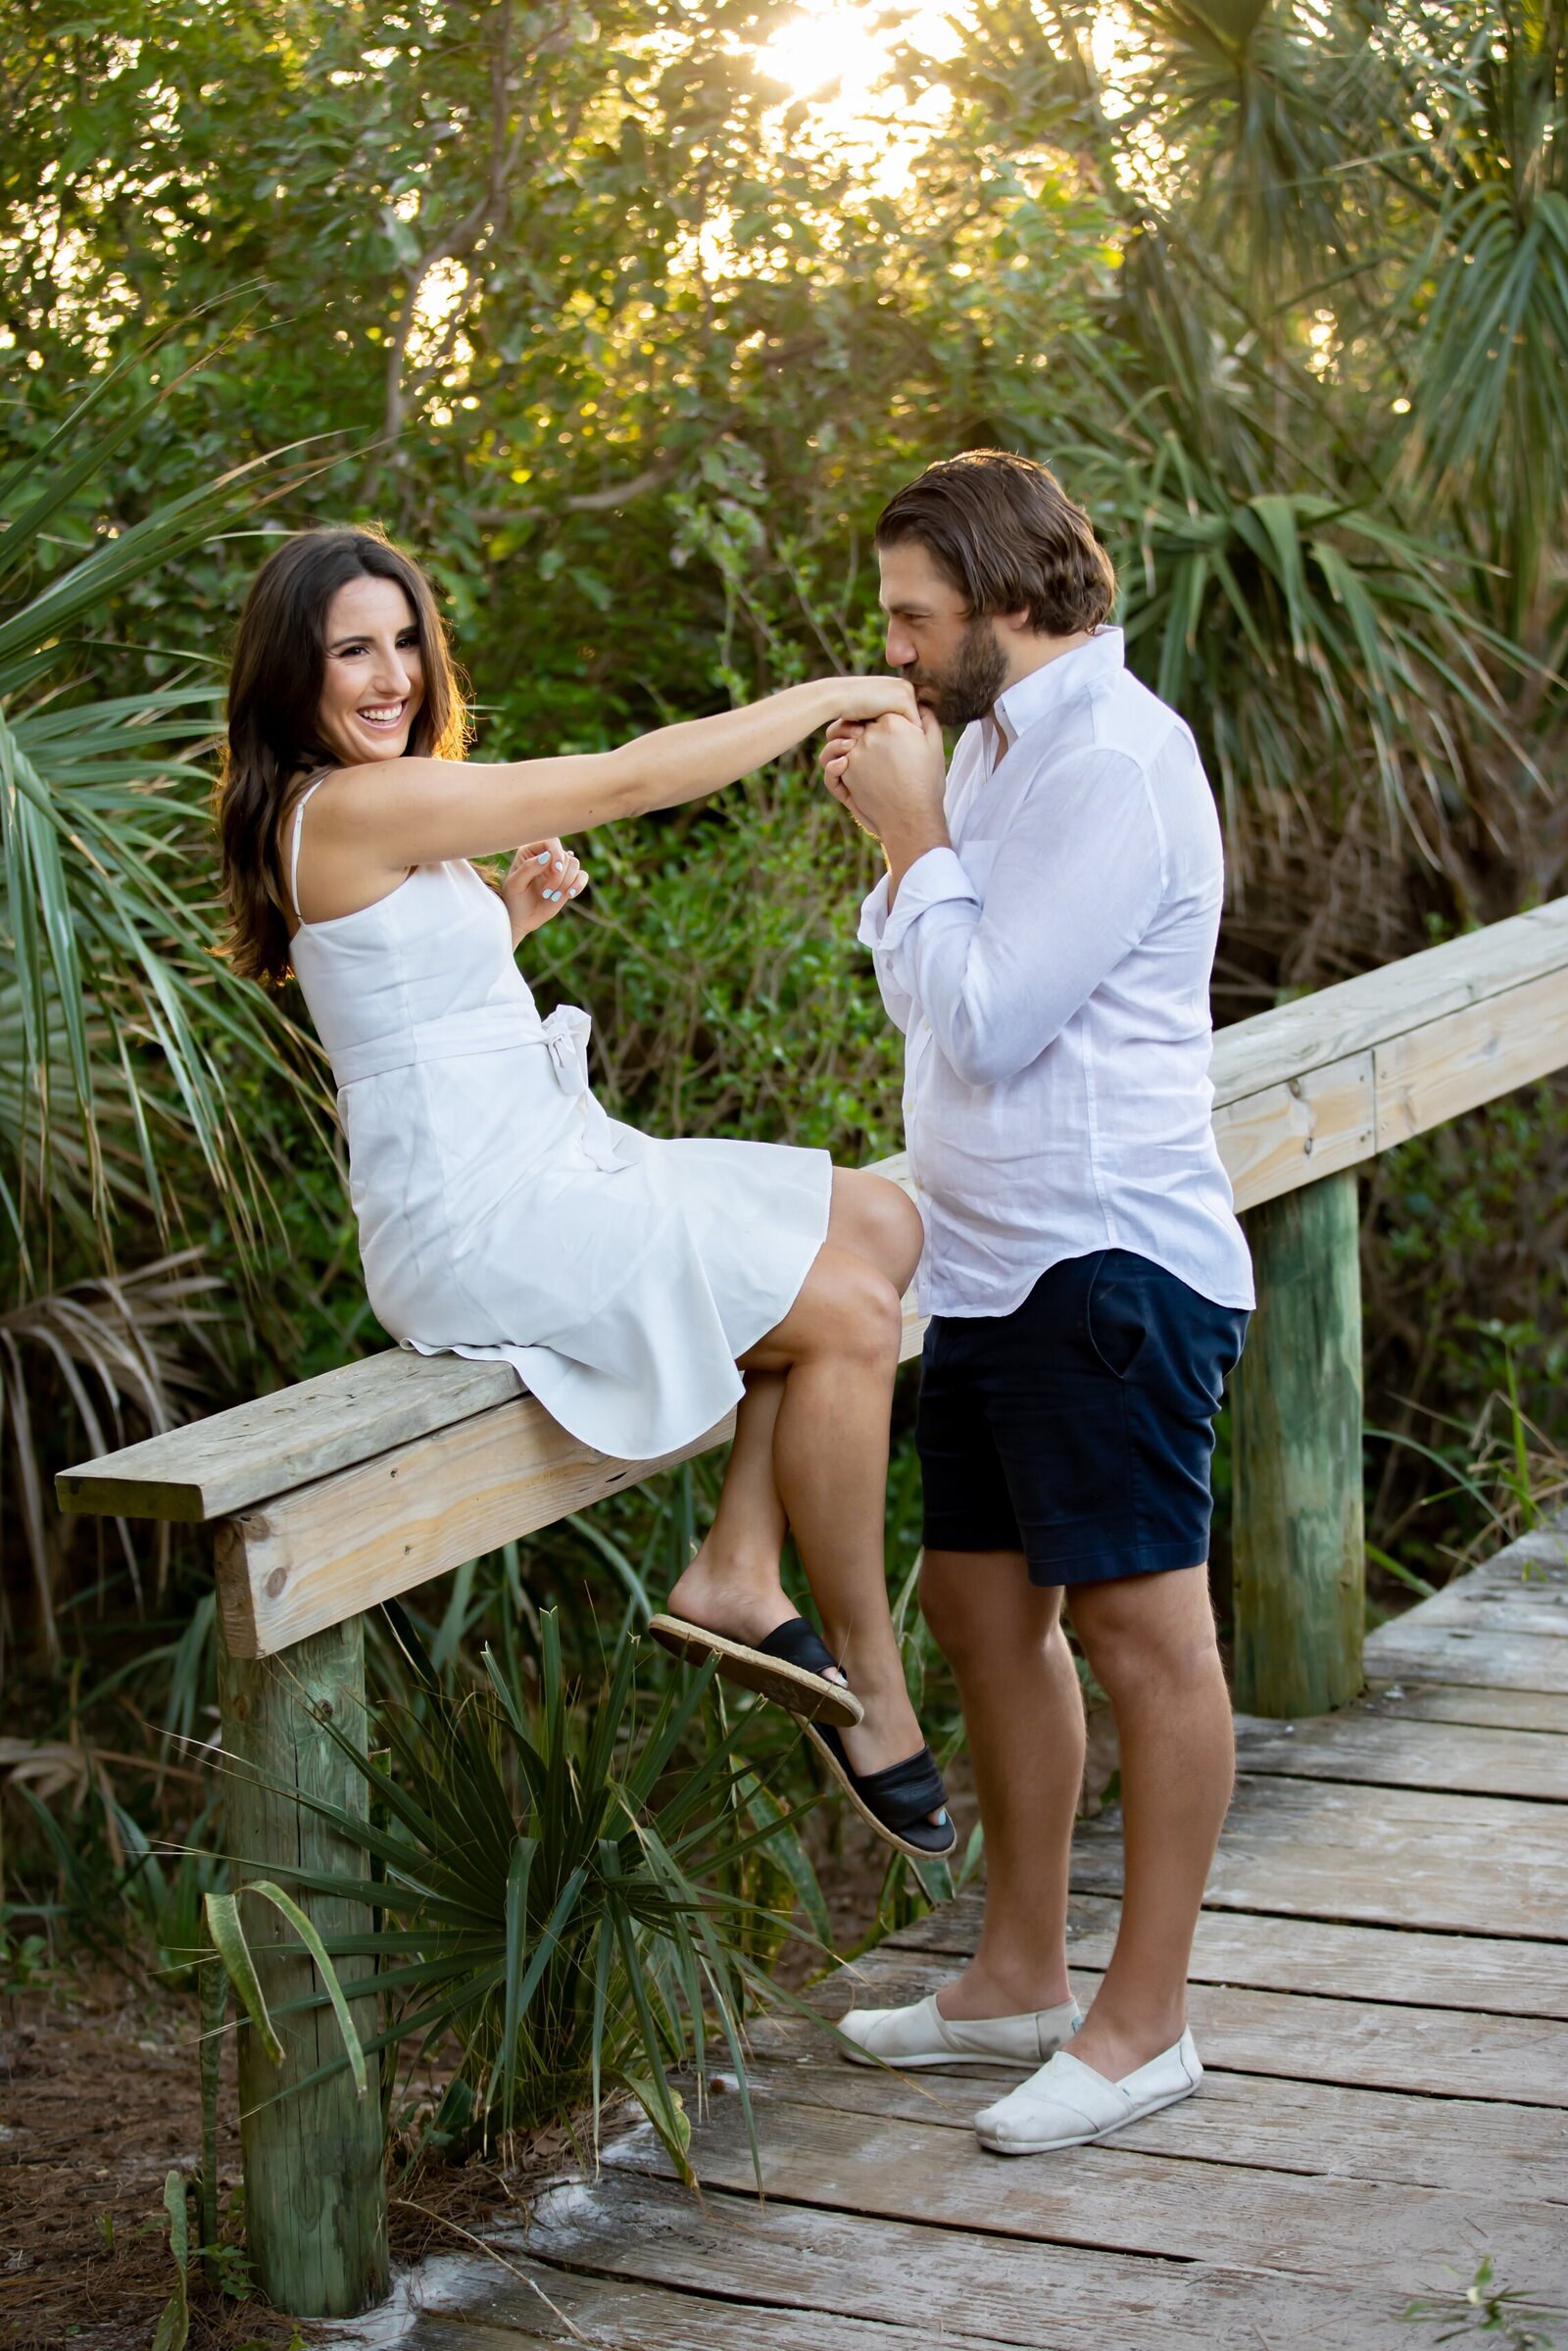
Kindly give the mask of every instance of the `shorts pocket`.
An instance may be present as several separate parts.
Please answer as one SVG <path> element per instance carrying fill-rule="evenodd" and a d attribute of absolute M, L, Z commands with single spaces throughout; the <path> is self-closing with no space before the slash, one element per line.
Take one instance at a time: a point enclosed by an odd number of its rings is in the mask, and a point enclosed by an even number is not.
<path fill-rule="evenodd" d="M 1133 1371 L 1150 1338 L 1150 1326 L 1143 1286 L 1137 1266 L 1120 1251 L 1105 1251 L 1091 1278 L 1085 1305 L 1086 1334 L 1093 1350 L 1106 1370 L 1118 1381 L 1125 1381 Z"/>

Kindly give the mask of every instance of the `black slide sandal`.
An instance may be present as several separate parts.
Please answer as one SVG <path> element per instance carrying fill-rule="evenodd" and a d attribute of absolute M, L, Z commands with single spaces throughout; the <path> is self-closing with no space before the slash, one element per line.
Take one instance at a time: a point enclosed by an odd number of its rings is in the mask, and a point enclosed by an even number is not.
<path fill-rule="evenodd" d="M 700 1665 L 716 1656 L 720 1676 L 772 1700 L 803 1721 L 849 1727 L 860 1722 L 864 1707 L 845 1685 L 827 1679 L 827 1672 L 841 1670 L 821 1637 L 800 1616 L 788 1620 L 760 1641 L 750 1645 L 679 1618 L 663 1614 L 653 1616 L 648 1629 L 652 1638 L 686 1662 Z"/>
<path fill-rule="evenodd" d="M 808 1723 L 805 1726 L 847 1796 L 878 1835 L 901 1851 L 916 1859 L 943 1858 L 955 1849 L 957 1832 L 947 1810 L 946 1789 L 928 1745 L 890 1766 L 862 1776 L 855 1773 L 835 1729 Z M 945 1817 L 939 1827 L 925 1816 L 940 1809 Z"/>

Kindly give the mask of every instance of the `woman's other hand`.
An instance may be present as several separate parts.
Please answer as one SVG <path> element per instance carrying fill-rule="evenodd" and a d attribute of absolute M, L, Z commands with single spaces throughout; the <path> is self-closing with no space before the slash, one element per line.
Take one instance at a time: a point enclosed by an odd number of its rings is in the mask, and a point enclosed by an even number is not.
<path fill-rule="evenodd" d="M 514 946 L 559 913 L 586 888 L 588 879 L 575 856 L 554 838 L 529 843 L 515 851 L 501 890 L 512 922 Z"/>

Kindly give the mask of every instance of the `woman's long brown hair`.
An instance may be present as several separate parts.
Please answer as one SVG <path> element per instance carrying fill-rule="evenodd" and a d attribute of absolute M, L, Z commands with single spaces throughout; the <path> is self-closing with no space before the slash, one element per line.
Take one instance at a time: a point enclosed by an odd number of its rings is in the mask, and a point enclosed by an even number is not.
<path fill-rule="evenodd" d="M 318 716 L 324 671 L 326 616 L 338 588 L 361 575 L 390 579 L 405 589 L 418 628 L 424 699 L 408 736 L 407 755 L 461 759 L 467 739 L 466 712 L 432 587 L 419 566 L 375 530 L 340 528 L 300 533 L 275 550 L 256 575 L 240 619 L 229 675 L 227 745 L 215 795 L 223 887 L 230 917 L 229 956 L 240 975 L 278 985 L 290 972 L 290 911 L 280 869 L 279 843 L 288 809 L 311 772 L 338 763 L 320 740 Z"/>

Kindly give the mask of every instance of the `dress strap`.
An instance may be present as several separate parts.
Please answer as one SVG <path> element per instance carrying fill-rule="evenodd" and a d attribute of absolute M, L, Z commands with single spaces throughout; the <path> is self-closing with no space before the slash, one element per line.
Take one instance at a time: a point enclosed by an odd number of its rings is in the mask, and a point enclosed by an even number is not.
<path fill-rule="evenodd" d="M 326 768 L 309 784 L 299 800 L 291 831 L 290 879 L 290 896 L 299 925 L 305 925 L 298 895 L 298 869 L 305 808 L 310 799 L 332 770 Z"/>

